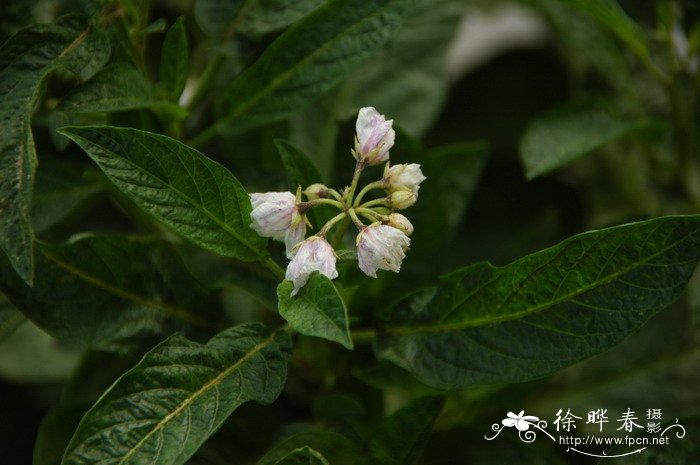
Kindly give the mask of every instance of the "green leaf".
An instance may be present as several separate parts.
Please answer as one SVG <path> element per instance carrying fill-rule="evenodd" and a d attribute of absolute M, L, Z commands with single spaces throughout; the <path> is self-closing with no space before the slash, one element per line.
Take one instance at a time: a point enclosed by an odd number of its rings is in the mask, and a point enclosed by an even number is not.
<path fill-rule="evenodd" d="M 90 463 L 149 463 L 155 465 L 177 465 L 185 463 L 209 436 L 215 432 L 235 409 L 244 403 L 253 400 L 262 404 L 270 404 L 279 396 L 286 379 L 286 364 L 291 348 L 290 336 L 284 332 L 270 334 L 262 324 L 252 323 L 231 328 L 220 333 L 205 344 L 195 343 L 179 336 L 171 337 L 146 354 L 140 362 L 116 381 L 84 417 L 70 443 L 63 460 L 62 465 L 80 465 Z"/>
<path fill-rule="evenodd" d="M 167 32 L 163 46 L 161 55 L 160 74 L 160 87 L 164 92 L 167 99 L 172 101 L 177 102 L 185 87 L 188 74 L 188 66 L 189 60 L 187 34 L 184 25 L 184 20 L 181 16 Z"/>
<path fill-rule="evenodd" d="M 348 317 L 346 305 L 331 280 L 315 271 L 296 296 L 291 296 L 294 287 L 291 281 L 284 281 L 279 284 L 277 291 L 279 302 L 279 313 L 289 324 L 293 329 L 305 335 L 314 336 L 337 342 L 349 349 L 354 348 L 350 333 Z"/>
<path fill-rule="evenodd" d="M 112 350 L 122 350 L 133 345 L 135 336 L 156 336 L 166 329 L 172 330 L 183 325 L 210 329 L 214 324 L 204 315 L 216 306 L 198 288 L 170 247 L 158 242 L 118 236 L 90 236 L 64 245 L 37 244 L 37 271 L 35 285 L 31 288 L 18 279 L 7 264 L 0 262 L 0 287 L 16 307 L 55 338 L 75 344 Z"/>
<path fill-rule="evenodd" d="M 395 363 L 411 372 L 428 385 L 443 388 L 455 388 L 473 384 L 513 383 L 542 377 L 614 346 L 680 295 L 700 259 L 700 216 L 668 217 L 579 234 L 555 246 L 525 257 L 503 267 L 495 267 L 487 263 L 476 263 L 444 277 L 440 285 L 419 291 L 393 308 L 388 316 L 383 336 L 377 340 L 376 349 L 380 357 Z"/>
<path fill-rule="evenodd" d="M 59 160 L 48 158 L 40 165 L 36 175 L 37 182 L 34 191 L 32 210 L 32 223 L 35 231 L 40 232 L 45 231 L 57 224 L 94 198 L 102 190 L 98 181 L 96 172 L 87 170 L 84 166 L 64 160 Z"/>
<path fill-rule="evenodd" d="M 169 137 L 133 129 L 106 127 L 73 127 L 65 128 L 59 131 L 80 145 L 116 186 L 142 209 L 200 247 L 216 253 L 246 261 L 262 260 L 267 257 L 266 240 L 257 235 L 250 227 L 251 202 L 246 190 L 227 169 L 193 149 Z"/>
<path fill-rule="evenodd" d="M 217 131 L 225 126 L 229 129 L 237 132 L 284 118 L 301 110 L 321 94 L 329 90 L 381 47 L 415 4 L 417 0 L 370 0 L 359 2 L 352 0 L 331 0 L 290 28 L 271 44 L 256 63 L 249 68 L 234 81 L 225 94 L 229 107 L 228 115 L 207 131 Z"/>
<path fill-rule="evenodd" d="M 177 118 L 182 118 L 186 116 L 186 111 L 177 105 L 158 97 L 154 87 L 136 67 L 128 63 L 119 62 L 107 66 L 88 81 L 77 88 L 63 99 L 57 107 L 57 111 L 80 114 L 89 113 L 104 113 L 142 109 L 151 109 L 173 115 Z"/>
<path fill-rule="evenodd" d="M 226 34 L 232 34 L 237 29 L 246 34 L 253 35 L 259 35 L 281 29 L 300 19 L 326 0 L 196 0 L 194 10 L 195 18 L 204 32 L 211 36 L 218 36 Z"/>
<path fill-rule="evenodd" d="M 298 148 L 290 143 L 280 139 L 276 139 L 275 144 L 280 154 L 281 159 L 289 181 L 290 190 L 294 193 L 298 185 L 305 188 L 315 183 L 322 183 L 322 176 L 306 154 Z"/>
<path fill-rule="evenodd" d="M 12 305 L 4 294 L 0 293 L 0 342 L 4 341 L 7 338 L 12 335 L 19 326 L 26 321 L 26 319 L 23 314 Z"/>
<path fill-rule="evenodd" d="M 526 172 L 526 178 L 530 180 L 559 168 L 609 143 L 621 138 L 649 123 L 636 121 L 632 122 L 618 119 L 604 112 L 593 109 L 565 111 L 555 112 L 537 120 L 528 127 L 520 144 L 520 156 Z"/>
<path fill-rule="evenodd" d="M 372 456 L 378 464 L 387 465 L 411 465 L 418 460 L 430 436 L 433 426 L 443 407 L 444 401 L 443 397 L 424 397 L 413 402 L 395 413 L 386 419 L 382 423 L 372 434 L 369 445 Z"/>
<path fill-rule="evenodd" d="M 56 340 L 30 322 L 26 321 L 9 337 L 0 344 L 0 378 L 6 379 L 16 383 L 59 383 L 65 381 L 76 367 L 79 360 L 80 353 L 74 348 L 58 344 Z"/>
<path fill-rule="evenodd" d="M 276 465 L 329 465 L 328 461 L 323 456 L 323 455 L 307 446 L 294 450 L 279 460 L 273 463 Z M 270 462 L 260 461 L 259 465 Z"/>
<path fill-rule="evenodd" d="M 646 37 L 640 26 L 629 17 L 615 0 L 560 0 L 565 4 L 589 14 L 619 38 L 639 56 L 644 56 L 648 55 L 648 47 Z"/>
<path fill-rule="evenodd" d="M 0 248 L 7 254 L 14 269 L 30 285 L 33 280 L 33 234 L 30 217 L 33 183 L 37 161 L 31 129 L 31 114 L 40 95 L 41 85 L 47 75 L 57 68 L 67 69 L 85 80 L 105 63 L 109 55 L 109 44 L 105 37 L 78 17 L 68 16 L 57 20 L 54 24 L 30 27 L 19 32 L 7 41 L 0 49 L 0 118 L 3 122 L 0 126 Z"/>

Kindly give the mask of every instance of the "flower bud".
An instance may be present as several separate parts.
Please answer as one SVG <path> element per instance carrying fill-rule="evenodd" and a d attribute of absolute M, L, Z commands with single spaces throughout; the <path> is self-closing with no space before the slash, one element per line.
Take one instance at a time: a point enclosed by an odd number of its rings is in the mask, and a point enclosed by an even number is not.
<path fill-rule="evenodd" d="M 371 107 L 364 107 L 359 111 L 356 123 L 356 130 L 355 147 L 353 151 L 353 155 L 358 161 L 362 161 L 370 165 L 375 165 L 380 164 L 388 160 L 389 156 L 389 150 L 394 144 L 395 136 L 395 132 L 392 128 L 393 120 L 386 120 L 384 116 L 379 114 L 375 108 Z"/>
<path fill-rule="evenodd" d="M 419 186 L 426 178 L 421 171 L 420 164 L 399 164 L 390 167 L 387 163 L 384 173 L 384 181 L 387 185 L 390 191 L 405 190 L 412 192 L 413 194 L 417 195 L 419 188 Z"/>
<path fill-rule="evenodd" d="M 314 200 L 320 198 L 327 198 L 329 191 L 328 187 L 320 183 L 316 183 L 311 185 L 304 190 L 304 193 L 309 200 Z"/>
<path fill-rule="evenodd" d="M 313 236 L 303 241 L 294 248 L 291 254 L 293 257 L 286 270 L 285 279 L 292 281 L 295 286 L 291 294 L 293 297 L 306 284 L 310 276 L 314 271 L 318 271 L 330 279 L 335 279 L 338 275 L 336 268 L 336 256 L 332 247 L 324 238 L 317 236 Z"/>
<path fill-rule="evenodd" d="M 287 230 L 291 227 L 292 218 L 296 211 L 296 200 L 294 195 L 290 192 L 269 192 L 267 193 L 256 193 L 250 194 L 251 203 L 253 208 L 250 216 L 252 221 L 250 227 L 256 231 L 260 236 L 266 237 L 270 237 L 276 240 L 284 240 Z"/>
<path fill-rule="evenodd" d="M 403 190 L 399 190 L 392 193 L 389 197 L 390 203 L 392 208 L 395 209 L 400 210 L 408 208 L 412 206 L 416 203 L 417 199 L 416 195 L 412 192 Z"/>
<path fill-rule="evenodd" d="M 394 227 L 377 222 L 363 229 L 358 235 L 356 241 L 359 266 L 362 271 L 369 276 L 377 278 L 376 271 L 381 269 L 399 272 L 402 261 L 405 257 L 405 252 L 408 248 L 410 241 L 406 234 Z"/>
<path fill-rule="evenodd" d="M 407 236 L 411 236 L 414 229 L 413 226 L 407 218 L 403 215 L 399 213 L 391 213 L 388 217 L 386 224 L 399 230 Z"/>

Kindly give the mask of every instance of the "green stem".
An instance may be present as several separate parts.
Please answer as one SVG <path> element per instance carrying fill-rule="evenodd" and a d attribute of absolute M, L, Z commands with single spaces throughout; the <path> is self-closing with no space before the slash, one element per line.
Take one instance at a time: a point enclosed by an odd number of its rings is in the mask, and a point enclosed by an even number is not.
<path fill-rule="evenodd" d="M 347 213 L 344 211 L 334 217 L 327 222 L 316 235 L 321 237 L 325 237 L 332 227 L 338 222 L 347 217 Z"/>
<path fill-rule="evenodd" d="M 359 206 L 358 208 L 368 208 L 374 206 L 389 206 L 389 202 L 388 202 L 387 198 L 379 198 L 381 199 L 377 199 L 369 201 Z"/>
<path fill-rule="evenodd" d="M 380 189 L 385 187 L 384 181 L 375 181 L 365 186 L 358 194 L 354 202 L 354 206 L 359 206 L 364 195 L 370 191 L 374 189 Z"/>
<path fill-rule="evenodd" d="M 388 217 L 368 208 L 358 207 L 353 208 L 357 213 L 366 217 L 367 218 L 372 219 L 372 221 L 388 221 Z"/>
<path fill-rule="evenodd" d="M 344 202 L 344 200 L 341 194 L 334 189 L 330 188 L 329 187 L 328 191 L 335 199 L 342 203 Z"/>
<path fill-rule="evenodd" d="M 359 181 L 360 176 L 362 172 L 367 165 L 359 160 L 356 165 L 351 184 L 349 190 L 346 194 L 346 207 L 349 208 L 352 206 L 353 197 Z"/>
<path fill-rule="evenodd" d="M 363 222 L 359 219 L 354 209 L 350 208 L 347 212 L 350 217 L 357 228 L 360 230 L 364 229 L 366 227 Z"/>
<path fill-rule="evenodd" d="M 266 259 L 262 261 L 262 264 L 266 266 L 278 279 L 283 280 L 285 279 L 285 273 L 284 269 L 277 264 L 271 257 L 267 257 Z"/>
<path fill-rule="evenodd" d="M 332 245 L 334 249 L 339 249 L 342 243 L 343 238 L 346 232 L 351 221 L 350 217 L 346 216 L 338 229 L 332 241 Z"/>
<path fill-rule="evenodd" d="M 363 344 L 372 342 L 377 336 L 377 331 L 374 329 L 360 329 L 351 331 L 352 341 L 357 344 Z"/>
<path fill-rule="evenodd" d="M 322 204 L 331 205 L 342 210 L 345 210 L 345 205 L 339 201 L 331 199 L 324 198 L 320 198 L 300 203 L 299 205 L 300 209 L 305 210 L 309 209 Z"/>

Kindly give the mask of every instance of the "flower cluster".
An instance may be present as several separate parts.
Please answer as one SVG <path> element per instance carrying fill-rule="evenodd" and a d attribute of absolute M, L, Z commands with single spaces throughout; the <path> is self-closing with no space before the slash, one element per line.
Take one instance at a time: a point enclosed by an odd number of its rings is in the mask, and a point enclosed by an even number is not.
<path fill-rule="evenodd" d="M 376 278 L 378 269 L 398 272 L 410 243 L 413 226 L 405 216 L 394 211 L 406 209 L 416 203 L 420 185 L 425 179 L 418 164 L 399 164 L 391 166 L 389 162 L 389 151 L 394 144 L 395 132 L 392 127 L 393 120 L 387 120 L 372 107 L 364 107 L 359 112 L 356 124 L 355 145 L 351 152 L 356 161 L 356 166 L 350 186 L 338 191 L 321 184 L 314 184 L 303 189 L 300 185 L 295 194 L 288 192 L 251 193 L 252 212 L 251 217 L 251 226 L 259 235 L 285 242 L 287 258 L 291 260 L 287 267 L 286 278 L 294 283 L 293 296 L 306 284 L 312 272 L 317 271 L 331 279 L 337 278 L 336 262 L 337 258 L 333 246 L 325 238 L 336 224 L 352 221 L 359 231 L 356 240 L 357 254 L 360 269 L 369 276 Z M 307 226 L 312 227 L 306 213 L 317 205 L 330 205 L 339 209 L 339 213 L 331 219 L 315 234 L 305 239 Z M 360 176 L 366 167 L 386 163 L 382 179 L 370 183 L 358 190 Z M 363 202 L 365 195 L 373 190 L 384 190 L 384 196 Z M 367 220 L 369 225 L 365 224 L 362 219 Z"/>

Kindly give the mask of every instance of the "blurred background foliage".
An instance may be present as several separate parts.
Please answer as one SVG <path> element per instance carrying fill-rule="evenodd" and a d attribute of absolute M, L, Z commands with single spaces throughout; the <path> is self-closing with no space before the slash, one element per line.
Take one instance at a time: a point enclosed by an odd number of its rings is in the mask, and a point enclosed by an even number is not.
<path fill-rule="evenodd" d="M 287 189 L 287 180 L 273 140 L 287 139 L 308 152 L 326 181 L 349 178 L 354 115 L 360 106 L 374 105 L 401 128 L 393 159 L 420 162 L 428 178 L 415 213 L 416 235 L 402 274 L 371 283 L 370 292 L 354 301 L 352 307 L 368 313 L 397 296 L 397 280 L 414 281 L 482 259 L 501 265 L 582 231 L 669 214 L 697 212 L 700 205 L 698 94 L 700 87 L 700 2 L 620 0 L 621 11 L 608 1 L 560 0 L 424 0 L 386 45 L 341 83 L 289 119 L 246 134 L 225 133 L 199 144 L 200 150 L 227 166 L 251 192 Z M 136 50 L 113 49 L 113 63 L 130 56 L 137 69 L 125 71 L 119 111 L 106 114 L 85 106 L 86 96 L 105 91 L 101 86 L 77 86 L 60 73 L 51 77 L 33 119 L 39 163 L 33 214 L 34 227 L 43 240 L 62 243 L 78 231 L 142 232 L 154 226 L 107 183 L 85 156 L 52 130 L 72 122 L 104 122 L 162 132 L 189 140 L 223 113 L 223 88 L 287 27 L 324 1 L 298 1 L 298 8 L 281 15 L 252 15 L 241 29 L 230 27 L 242 13 L 224 0 L 155 0 L 118 3 L 129 18 Z M 505 412 L 524 409 L 551 421 L 559 407 L 581 412 L 605 406 L 612 414 L 629 408 L 662 408 L 671 417 L 700 418 L 700 352 L 697 347 L 700 277 L 693 279 L 686 298 L 661 313 L 617 348 L 540 381 L 506 386 L 477 387 L 450 393 L 420 463 L 462 464 L 529 463 L 595 463 L 594 459 L 569 455 L 547 444 L 527 445 L 516 440 L 484 441 L 483 437 Z M 317 439 L 334 430 L 349 436 L 366 435 L 380 413 L 395 411 L 420 394 L 436 394 L 396 367 L 374 362 L 371 370 L 361 363 L 374 360 L 369 347 L 359 347 L 354 354 L 324 354 L 322 341 L 301 338 L 290 366 L 291 378 L 275 409 L 245 404 L 189 463 L 201 464 L 247 463 L 293 432 L 306 432 Z M 0 457 L 7 464 L 31 463 L 36 441 L 35 464 L 55 464 L 62 444 L 48 432 L 64 428 L 68 435 L 83 412 L 140 354 L 85 353 L 52 339 L 28 321 L 0 295 Z M 191 272 L 218 292 L 219 302 L 231 321 L 245 321 L 276 304 L 259 296 L 272 295 L 276 283 L 193 250 L 183 258 Z M 167 124 L 172 111 L 149 82 L 157 81 L 164 32 L 182 15 L 190 44 L 190 76 L 179 104 L 192 112 L 183 124 Z M 0 43 L 29 23 L 47 23 L 67 12 L 98 14 L 106 7 L 98 0 L 4 0 L 0 9 Z M 99 365 L 102 378 L 87 383 L 80 375 Z M 346 463 L 341 445 L 332 463 Z M 133 96 L 143 103 L 130 108 L 123 103 Z M 647 463 L 677 463 L 658 456 Z M 451 241 L 432 233 L 449 230 Z"/>

